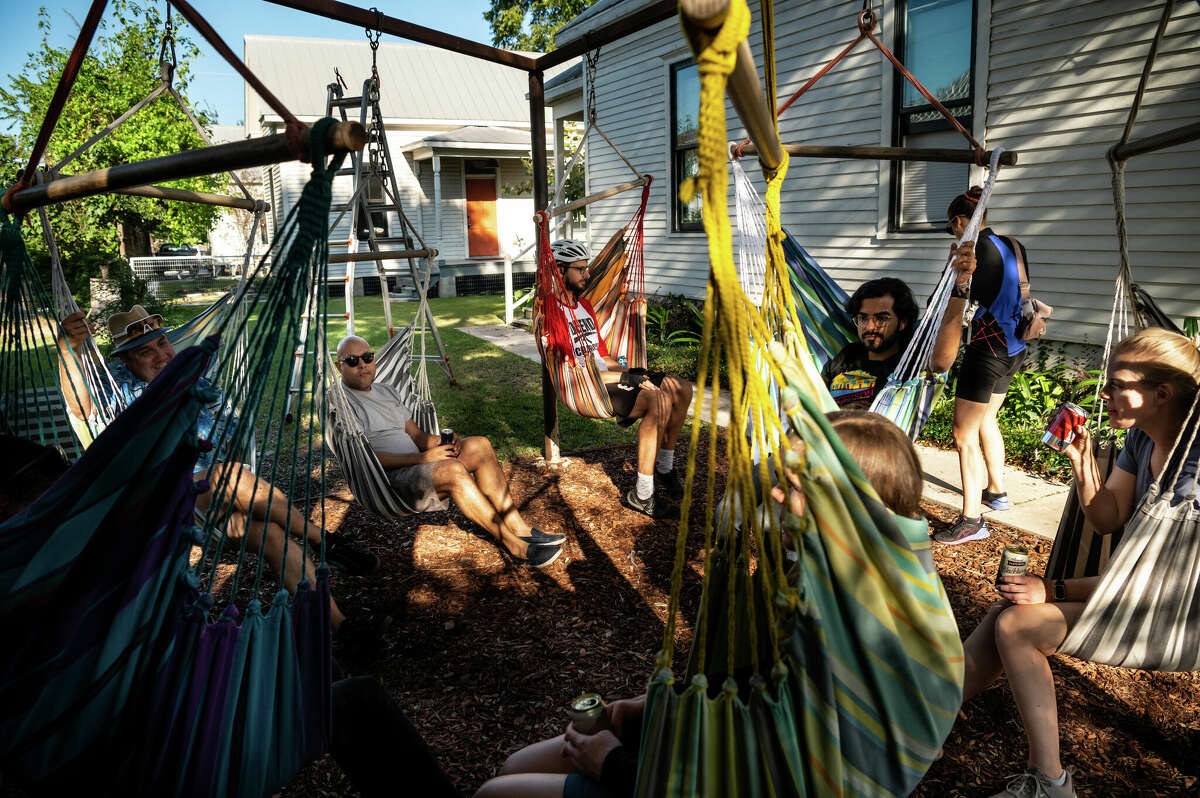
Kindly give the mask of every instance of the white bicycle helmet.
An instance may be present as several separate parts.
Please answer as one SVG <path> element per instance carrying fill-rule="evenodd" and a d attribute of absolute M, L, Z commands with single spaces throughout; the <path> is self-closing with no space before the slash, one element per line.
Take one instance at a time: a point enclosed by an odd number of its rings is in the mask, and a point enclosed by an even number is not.
<path fill-rule="evenodd" d="M 560 239 L 552 242 L 550 246 L 553 254 L 560 267 L 565 267 L 579 260 L 589 261 L 589 252 L 585 243 L 572 239 Z"/>

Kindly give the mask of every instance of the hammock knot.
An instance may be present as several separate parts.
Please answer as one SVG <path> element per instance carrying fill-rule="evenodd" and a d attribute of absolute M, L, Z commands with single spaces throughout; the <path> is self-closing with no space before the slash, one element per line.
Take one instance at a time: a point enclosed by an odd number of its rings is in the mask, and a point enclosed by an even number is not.
<path fill-rule="evenodd" d="M 732 698 L 737 696 L 739 691 L 737 682 L 735 678 L 731 676 L 725 678 L 722 685 L 722 691 L 727 697 Z"/>

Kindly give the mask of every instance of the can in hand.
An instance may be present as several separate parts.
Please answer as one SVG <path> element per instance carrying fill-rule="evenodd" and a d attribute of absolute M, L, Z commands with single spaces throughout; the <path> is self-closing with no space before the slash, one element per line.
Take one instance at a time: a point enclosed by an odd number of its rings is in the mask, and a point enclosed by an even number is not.
<path fill-rule="evenodd" d="M 1056 451 L 1063 452 L 1069 446 L 1076 436 L 1076 429 L 1083 426 L 1088 418 L 1089 413 L 1077 405 L 1067 402 L 1062 405 L 1052 418 L 1042 438 L 1043 442 Z"/>
<path fill-rule="evenodd" d="M 568 708 L 567 712 L 575 729 L 584 734 L 593 734 L 605 728 L 606 715 L 604 702 L 598 693 L 585 693 L 572 700 Z"/>
<path fill-rule="evenodd" d="M 452 444 L 454 440 L 454 431 L 449 428 L 444 428 L 440 430 L 440 441 L 442 445 Z"/>
<path fill-rule="evenodd" d="M 1003 550 L 995 582 L 999 583 L 1001 577 L 1008 576 L 1024 575 L 1028 572 L 1029 558 L 1027 549 L 1019 546 L 1007 546 Z"/>

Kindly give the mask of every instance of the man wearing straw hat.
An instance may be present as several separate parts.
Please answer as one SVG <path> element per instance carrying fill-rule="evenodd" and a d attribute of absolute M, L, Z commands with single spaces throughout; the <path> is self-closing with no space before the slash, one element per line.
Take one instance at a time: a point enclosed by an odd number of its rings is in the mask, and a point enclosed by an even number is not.
<path fill-rule="evenodd" d="M 277 488 L 254 474 L 249 465 L 216 461 L 216 451 L 200 451 L 195 469 L 197 478 L 218 486 L 225 479 L 232 494 L 234 507 L 224 532 L 231 540 L 246 536 L 251 551 L 260 550 L 264 530 L 268 541 L 263 549 L 267 560 L 276 571 L 285 566 L 285 583 L 291 592 L 304 576 L 315 582 L 315 571 L 311 562 L 294 557 L 283 558 L 287 533 L 320 547 L 322 528 L 308 521 Z M 142 305 L 134 305 L 129 311 L 113 314 L 108 321 L 116 358 L 106 364 L 114 383 L 109 389 L 119 392 L 125 406 L 132 403 L 176 355 L 161 314 L 151 314 Z M 68 408 L 76 417 L 87 421 L 98 434 L 105 422 L 97 412 L 80 367 L 84 344 L 93 329 L 81 310 L 64 318 L 58 344 L 60 373 Z M 378 566 L 378 557 L 340 535 L 325 535 L 326 561 L 350 575 L 368 574 Z M 363 651 L 371 647 L 386 621 L 363 614 L 347 620 L 331 597 L 331 619 L 336 638 Z M 202 409 L 197 422 L 198 438 L 212 440 L 219 421 L 232 421 L 236 418 L 224 418 L 220 400 Z M 197 510 L 202 512 L 210 506 L 213 496 L 212 489 L 197 496 Z M 202 384 L 214 387 L 202 378 Z"/>

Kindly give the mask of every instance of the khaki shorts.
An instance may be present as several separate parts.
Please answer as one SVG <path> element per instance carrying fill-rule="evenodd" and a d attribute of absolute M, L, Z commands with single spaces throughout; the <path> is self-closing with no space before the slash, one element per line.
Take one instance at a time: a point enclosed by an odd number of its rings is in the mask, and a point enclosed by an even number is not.
<path fill-rule="evenodd" d="M 421 463 L 387 471 L 390 484 L 401 499 L 418 513 L 444 511 L 449 508 L 449 500 L 439 498 L 434 487 L 433 476 L 436 463 Z"/>

